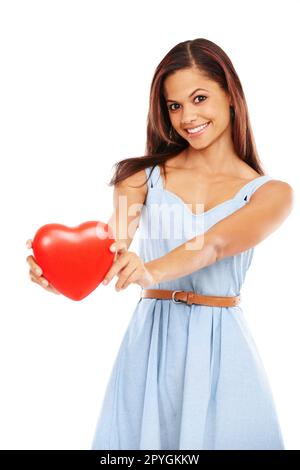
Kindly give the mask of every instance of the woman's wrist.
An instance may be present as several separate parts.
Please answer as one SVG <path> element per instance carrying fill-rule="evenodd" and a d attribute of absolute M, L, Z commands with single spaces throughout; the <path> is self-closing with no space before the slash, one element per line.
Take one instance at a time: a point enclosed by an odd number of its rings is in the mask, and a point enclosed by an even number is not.
<path fill-rule="evenodd" d="M 146 268 L 150 273 L 153 279 L 153 284 L 156 284 L 162 281 L 163 279 L 163 273 L 158 265 L 157 260 L 153 260 L 144 264 Z"/>

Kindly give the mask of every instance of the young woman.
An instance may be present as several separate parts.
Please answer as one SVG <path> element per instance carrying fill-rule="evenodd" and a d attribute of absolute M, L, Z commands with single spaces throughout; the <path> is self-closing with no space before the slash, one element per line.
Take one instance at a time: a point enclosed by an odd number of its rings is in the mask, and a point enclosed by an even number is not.
<path fill-rule="evenodd" d="M 289 214 L 293 205 L 293 190 L 287 182 L 276 180 L 264 172 L 256 150 L 243 89 L 231 61 L 222 49 L 211 41 L 202 38 L 183 42 L 171 49 L 157 67 L 151 85 L 147 132 L 146 156 L 118 161 L 116 173 L 110 184 L 114 184 L 114 211 L 110 223 L 116 235 L 114 263 L 105 278 L 110 282 L 117 275 L 116 291 L 134 283 L 141 285 L 141 294 L 119 349 L 110 377 L 93 439 L 92 449 L 209 449 L 214 450 L 285 449 L 271 389 L 265 370 L 240 305 L 242 284 L 252 259 L 254 247 L 279 227 Z M 128 250 L 137 227 L 141 232 L 139 255 Z M 40 283 L 42 277 L 34 274 L 35 260 L 28 256 L 31 280 Z M 126 204 L 120 204 L 125 196 Z"/>

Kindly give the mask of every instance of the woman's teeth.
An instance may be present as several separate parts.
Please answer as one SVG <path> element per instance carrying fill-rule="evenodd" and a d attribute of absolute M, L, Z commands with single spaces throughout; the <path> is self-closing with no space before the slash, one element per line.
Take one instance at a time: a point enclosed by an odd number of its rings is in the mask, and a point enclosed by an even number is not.
<path fill-rule="evenodd" d="M 199 132 L 200 131 L 208 126 L 209 122 L 207 123 L 206 123 L 200 126 L 196 127 L 192 129 L 187 129 L 187 132 L 192 134 L 195 133 Z"/>

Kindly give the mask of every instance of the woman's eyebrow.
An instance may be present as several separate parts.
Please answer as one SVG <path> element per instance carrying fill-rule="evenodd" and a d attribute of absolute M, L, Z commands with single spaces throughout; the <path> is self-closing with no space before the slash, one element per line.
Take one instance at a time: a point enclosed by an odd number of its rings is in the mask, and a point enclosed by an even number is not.
<path fill-rule="evenodd" d="M 203 90 L 208 92 L 208 90 L 202 88 L 198 88 L 194 90 L 189 96 L 190 98 L 196 91 L 200 90 Z M 173 101 L 171 102 L 176 102 L 176 100 L 167 99 L 166 102 Z"/>

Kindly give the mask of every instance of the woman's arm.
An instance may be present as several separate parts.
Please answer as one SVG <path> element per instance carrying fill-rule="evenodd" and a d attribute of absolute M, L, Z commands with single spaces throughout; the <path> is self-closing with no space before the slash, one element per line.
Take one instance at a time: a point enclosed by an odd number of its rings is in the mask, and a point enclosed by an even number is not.
<path fill-rule="evenodd" d="M 113 199 L 113 213 L 109 219 L 108 224 L 112 230 L 116 241 L 125 241 L 128 249 L 131 243 L 139 223 L 141 212 L 147 193 L 147 184 L 143 184 L 147 176 L 145 170 L 141 170 L 123 180 L 118 184 L 114 186 Z M 137 186 L 139 185 L 143 185 L 138 188 L 130 187 L 133 186 Z"/>
<path fill-rule="evenodd" d="M 256 190 L 247 204 L 232 214 L 218 222 L 203 234 L 188 241 L 163 256 L 145 264 L 156 279 L 156 283 L 180 278 L 222 259 L 242 252 L 254 247 L 278 228 L 288 216 L 293 208 L 294 196 L 294 191 L 288 183 L 278 180 L 273 180 L 266 183 Z"/>

